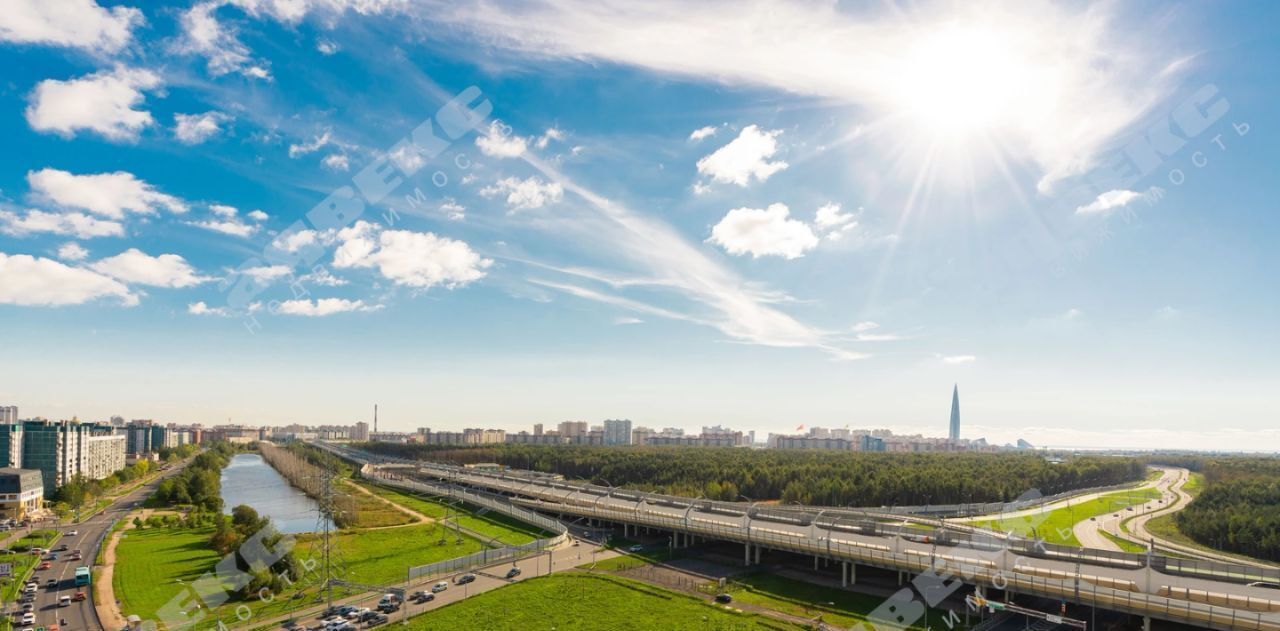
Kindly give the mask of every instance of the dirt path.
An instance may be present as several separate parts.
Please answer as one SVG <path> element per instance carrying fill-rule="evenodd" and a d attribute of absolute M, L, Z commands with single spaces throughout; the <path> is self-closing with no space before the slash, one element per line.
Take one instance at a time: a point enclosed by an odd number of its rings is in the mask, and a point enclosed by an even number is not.
<path fill-rule="evenodd" d="M 106 543 L 103 553 L 103 565 L 96 567 L 96 577 L 93 583 L 94 594 L 93 601 L 99 619 L 106 629 L 122 629 L 128 624 L 120 611 L 114 592 L 113 579 L 116 546 L 122 533 L 133 528 L 132 520 L 128 520 L 126 515 L 126 526 L 122 529 L 111 534 Z"/>
<path fill-rule="evenodd" d="M 360 530 L 375 530 L 397 528 L 435 522 L 435 519 L 408 507 L 397 503 L 373 493 L 359 484 L 349 482 L 348 486 L 383 503 L 391 506 L 397 510 L 413 518 L 416 521 L 405 524 L 398 524 L 394 525 L 363 528 Z"/>

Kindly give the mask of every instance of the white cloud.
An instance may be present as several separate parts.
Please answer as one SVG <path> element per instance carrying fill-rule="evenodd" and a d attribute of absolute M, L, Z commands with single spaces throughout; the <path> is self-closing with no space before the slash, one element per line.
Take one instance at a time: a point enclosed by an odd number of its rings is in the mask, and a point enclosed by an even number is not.
<path fill-rule="evenodd" d="M 261 210 L 253 210 L 246 214 L 251 220 L 261 222 L 265 221 L 270 218 L 268 214 Z"/>
<path fill-rule="evenodd" d="M 406 173 L 413 173 L 420 169 L 426 162 L 420 151 L 407 143 L 397 147 L 386 156 L 399 168 Z M 464 179 L 463 183 L 466 183 L 465 178 L 470 177 L 475 177 L 469 173 Z"/>
<path fill-rule="evenodd" d="M 313 301 L 307 299 L 289 300 L 280 303 L 276 309 L 275 313 L 285 315 L 293 315 L 311 317 L 319 317 L 348 312 L 368 312 L 380 310 L 382 305 L 367 305 L 361 300 L 350 301 L 352 300 L 333 298 L 326 298 Z"/>
<path fill-rule="evenodd" d="M 232 117 L 222 112 L 211 111 L 200 114 L 175 114 L 174 136 L 181 142 L 189 145 L 200 144 L 221 132 L 221 125 L 232 120 Z"/>
<path fill-rule="evenodd" d="M 976 362 L 976 357 L 972 355 L 955 355 L 953 356 L 941 356 L 940 358 L 944 363 L 954 365 Z"/>
<path fill-rule="evenodd" d="M 36 131 L 57 133 L 69 139 L 82 130 L 96 133 L 111 141 L 136 141 L 141 130 L 154 122 L 151 114 L 145 110 L 133 109 L 144 101 L 142 91 L 160 87 L 160 76 L 150 71 L 119 66 L 110 71 L 102 71 L 82 77 L 65 81 L 47 79 L 37 84 L 30 97 L 30 103 L 25 112 L 27 122 Z"/>
<path fill-rule="evenodd" d="M 851 213 L 845 213 L 841 212 L 841 205 L 836 203 L 828 203 L 818 208 L 815 215 L 815 225 L 819 228 L 825 230 L 833 229 L 850 223 L 855 221 L 855 216 Z"/>
<path fill-rule="evenodd" d="M 1122 16 L 1123 6 L 1105 2 L 1059 3 L 1049 0 L 977 5 L 961 2 L 934 3 L 927 12 L 898 11 L 892 7 L 857 11 L 835 2 L 766 3 L 761 10 L 737 11 L 731 2 L 706 2 L 595 0 L 590 2 L 480 3 L 433 3 L 418 10 L 423 18 L 471 32 L 487 43 L 524 55 L 625 64 L 664 74 L 689 76 L 709 82 L 764 87 L 857 105 L 869 120 L 885 120 L 896 128 L 881 136 L 890 143 L 921 132 L 917 110 L 933 113 L 945 111 L 981 117 L 1014 164 L 1027 162 L 1039 168 L 1041 190 L 1050 190 L 1055 181 L 1087 171 L 1117 134 L 1137 121 L 1171 92 L 1185 59 L 1159 28 L 1148 34 L 1134 30 Z"/>
<path fill-rule="evenodd" d="M 1182 314 L 1182 311 L 1172 306 L 1166 305 L 1156 310 L 1155 315 L 1157 319 L 1166 320 L 1174 320 L 1180 318 Z"/>
<path fill-rule="evenodd" d="M 34 233 L 47 233 L 74 237 L 84 239 L 108 236 L 124 236 L 124 228 L 122 223 L 100 219 L 80 212 L 69 212 L 57 213 L 38 210 L 29 210 L 23 215 L 8 211 L 0 210 L 0 231 L 16 236 L 22 236 Z"/>
<path fill-rule="evenodd" d="M 51 259 L 34 257 L 20 254 L 10 255 L 0 252 L 0 304 L 27 306 L 55 306 L 81 304 L 100 298 L 112 298 L 127 306 L 137 305 L 138 297 L 130 292 L 125 285 L 109 277 L 87 269 L 69 266 Z"/>
<path fill-rule="evenodd" d="M 297 282 L 304 285 L 309 284 L 314 284 L 319 286 L 334 287 L 347 285 L 348 281 L 334 275 L 325 268 L 317 266 L 311 273 L 298 277 Z"/>
<path fill-rule="evenodd" d="M 640 324 L 644 323 L 644 320 L 634 317 L 621 316 L 614 319 L 614 324 L 619 325 L 629 325 Z"/>
<path fill-rule="evenodd" d="M 35 44 L 78 48 L 94 54 L 109 54 L 118 52 L 130 43 L 132 36 L 131 30 L 145 21 L 142 12 L 135 8 L 118 6 L 108 9 L 98 5 L 94 0 L 9 0 L 0 14 L 0 41 L 22 44 Z"/>
<path fill-rule="evenodd" d="M 331 229 L 321 232 L 307 229 L 282 233 L 272 241 L 272 247 L 293 254 L 314 245 L 332 243 L 335 236 L 335 231 Z"/>
<path fill-rule="evenodd" d="M 247 224 L 237 219 L 230 219 L 226 220 L 212 219 L 213 220 L 190 221 L 185 223 L 189 225 L 213 232 L 239 237 L 246 238 L 256 233 L 261 227 L 253 224 Z"/>
<path fill-rule="evenodd" d="M 717 182 L 732 183 L 745 187 L 753 177 L 758 181 L 765 181 L 773 174 L 788 167 L 787 162 L 767 160 L 777 152 L 777 136 L 781 134 L 781 130 L 762 131 L 755 125 L 750 125 L 742 130 L 737 138 L 696 162 L 699 173 L 710 177 Z"/>
<path fill-rule="evenodd" d="M 332 135 L 330 131 L 326 131 L 315 137 L 311 142 L 291 144 L 288 149 L 288 154 L 290 158 L 297 158 L 314 152 L 328 145 L 332 140 Z"/>
<path fill-rule="evenodd" d="M 93 270 L 127 283 L 169 288 L 178 288 L 194 286 L 212 279 L 200 277 L 184 258 L 175 254 L 164 254 L 152 257 L 134 247 L 118 255 L 100 260 L 90 265 Z"/>
<path fill-rule="evenodd" d="M 162 207 L 174 213 L 183 213 L 187 211 L 187 204 L 176 197 L 160 192 L 152 185 L 127 172 L 119 171 L 108 173 L 78 175 L 51 168 L 46 168 L 39 171 L 28 172 L 27 179 L 33 193 L 43 199 L 63 207 L 80 209 L 112 219 L 122 219 L 126 213 L 152 214 Z"/>
<path fill-rule="evenodd" d="M 819 241 L 807 224 L 800 221 L 789 219 L 789 209 L 785 204 L 775 203 L 765 209 L 741 208 L 730 210 L 712 230 L 711 236 L 707 241 L 721 246 L 730 254 L 740 255 L 749 253 L 755 258 L 772 255 L 792 259 L 800 257 L 807 251 L 815 247 Z"/>
<path fill-rule="evenodd" d="M 248 276 L 262 283 L 268 283 L 275 280 L 292 274 L 292 269 L 286 265 L 273 265 L 269 266 L 261 266 L 242 269 L 235 272 L 238 274 Z"/>
<path fill-rule="evenodd" d="M 1130 190 L 1120 189 L 1111 190 L 1100 194 L 1096 199 L 1089 203 L 1076 208 L 1076 214 L 1086 214 L 1105 215 L 1117 209 L 1123 208 L 1135 200 L 1142 199 L 1150 201 L 1156 199 L 1163 191 L 1157 187 L 1153 187 L 1146 192 L 1138 192 Z"/>
<path fill-rule="evenodd" d="M 67 261 L 79 261 L 88 257 L 89 251 L 75 242 L 68 242 L 59 247 L 58 252 L 58 257 Z"/>
<path fill-rule="evenodd" d="M 442 212 L 446 213 L 447 217 L 452 220 L 459 221 L 465 219 L 465 215 L 466 207 L 457 202 L 454 198 L 448 197 L 443 200 L 439 208 Z"/>
<path fill-rule="evenodd" d="M 221 23 L 215 14 L 218 9 L 226 3 L 221 0 L 207 0 L 193 5 L 180 15 L 182 34 L 175 47 L 176 52 L 206 57 L 208 72 L 215 77 L 236 72 L 248 77 L 269 80 L 270 76 L 266 62 L 253 59 L 247 46 L 239 40 L 236 30 Z"/>
<path fill-rule="evenodd" d="M 565 133 L 561 130 L 555 127 L 552 127 L 545 130 L 545 131 L 535 142 L 535 146 L 539 149 L 544 149 L 553 141 L 558 142 L 563 141 L 565 137 Z"/>
<path fill-rule="evenodd" d="M 238 210 L 234 207 L 223 204 L 210 204 L 209 207 L 210 211 L 216 215 L 223 218 L 233 218 L 238 214 Z"/>
<path fill-rule="evenodd" d="M 322 165 L 330 169 L 337 171 L 349 171 L 349 157 L 344 154 L 336 153 L 326 156 L 322 161 Z"/>
<path fill-rule="evenodd" d="M 341 48 L 333 41 L 322 38 L 317 40 L 316 45 L 316 50 L 324 55 L 329 56 L 337 53 Z"/>
<path fill-rule="evenodd" d="M 188 304 L 187 313 L 195 315 L 202 315 L 225 316 L 230 315 L 230 311 L 225 307 L 209 307 L 204 301 L 200 301 Z"/>
<path fill-rule="evenodd" d="M 485 134 L 477 137 L 475 143 L 482 153 L 491 157 L 506 158 L 518 157 L 527 150 L 527 139 L 513 134 L 510 127 L 496 120 L 491 122 Z"/>
<path fill-rule="evenodd" d="M 352 232 L 345 231 L 344 244 L 335 253 L 334 268 L 365 268 L 376 267 L 381 275 L 399 285 L 424 289 L 436 286 L 443 286 L 449 289 L 466 285 L 485 276 L 485 270 L 492 265 L 492 260 L 481 257 L 464 242 L 436 235 L 429 232 L 424 233 L 401 230 L 386 230 L 378 232 L 376 227 L 366 222 L 357 222 Z"/>
<path fill-rule="evenodd" d="M 689 140 L 694 141 L 699 141 L 712 136 L 716 134 L 718 130 L 718 126 L 704 126 L 691 132 L 689 136 Z"/>
<path fill-rule="evenodd" d="M 881 326 L 873 321 L 864 321 L 855 324 L 852 328 L 853 332 L 861 333 L 877 329 Z"/>
<path fill-rule="evenodd" d="M 535 176 L 523 180 L 513 177 L 508 177 L 498 181 L 494 185 L 482 188 L 480 194 L 486 197 L 495 197 L 506 193 L 506 203 L 510 209 L 532 209 L 539 208 L 549 203 L 559 202 L 563 197 L 563 186 L 557 182 L 546 182 Z"/>

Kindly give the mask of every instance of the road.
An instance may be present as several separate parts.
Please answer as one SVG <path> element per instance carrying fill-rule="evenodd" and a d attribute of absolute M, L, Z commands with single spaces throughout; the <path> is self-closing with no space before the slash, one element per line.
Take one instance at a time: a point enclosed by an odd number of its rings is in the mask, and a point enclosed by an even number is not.
<path fill-rule="evenodd" d="M 968 517 L 947 519 L 946 521 L 958 524 L 987 521 L 998 518 L 1004 520 L 1031 516 L 1049 512 L 1057 509 L 1090 501 L 1102 496 L 1123 491 L 1112 489 L 1110 490 L 1084 494 L 1075 496 L 1040 506 L 1033 507 L 1017 511 L 995 514 L 978 515 Z M 1134 490 L 1159 486 L 1169 476 L 1171 469 L 1156 467 L 1162 471 L 1162 477 L 1153 481 L 1147 481 L 1138 486 L 1134 487 Z"/>
<path fill-rule="evenodd" d="M 93 603 L 92 590 L 87 586 L 78 588 L 74 584 L 75 568 L 81 565 L 92 565 L 106 534 L 115 520 L 121 518 L 144 501 L 161 481 L 179 472 L 184 465 L 176 465 L 164 471 L 154 480 L 122 496 L 98 514 L 78 524 L 62 526 L 63 536 L 54 546 L 55 550 L 63 544 L 68 546 L 68 552 L 58 553 L 58 559 L 52 562 L 51 569 L 34 571 L 32 578 L 40 584 L 35 603 L 36 623 L 31 628 L 59 623 L 62 631 L 96 631 L 103 628 Z M 84 591 L 87 597 L 85 601 L 73 602 L 69 607 L 58 607 L 58 600 L 62 595 L 72 596 L 78 591 Z M 82 549 L 83 561 L 69 560 L 69 550 Z M 58 580 L 55 588 L 45 588 L 46 583 L 51 578 Z M 15 629 L 23 629 L 24 625 L 14 624 Z"/>
<path fill-rule="evenodd" d="M 1131 506 L 1133 510 L 1123 509 L 1093 518 L 1085 519 L 1073 525 L 1073 533 L 1083 547 L 1121 552 L 1121 547 L 1102 533 L 1118 534 L 1120 522 L 1141 512 L 1145 514 L 1163 507 L 1169 512 L 1179 510 L 1186 504 L 1177 500 L 1179 496 L 1178 491 L 1171 490 L 1176 486 L 1180 487 L 1189 477 L 1186 469 L 1160 467 L 1161 477 L 1139 488 L 1156 488 L 1162 493 L 1159 501 L 1153 499 L 1143 504 Z"/>

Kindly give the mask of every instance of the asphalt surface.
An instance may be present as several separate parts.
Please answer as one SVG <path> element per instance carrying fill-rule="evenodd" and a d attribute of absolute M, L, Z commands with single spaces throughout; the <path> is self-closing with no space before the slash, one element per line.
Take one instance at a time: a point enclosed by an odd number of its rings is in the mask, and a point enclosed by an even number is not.
<path fill-rule="evenodd" d="M 1132 510 L 1124 508 L 1098 516 L 1093 519 L 1085 519 L 1076 523 L 1073 527 L 1073 532 L 1083 547 L 1115 551 L 1121 551 L 1121 547 L 1101 533 L 1105 532 L 1115 534 L 1119 533 L 1120 522 L 1136 515 L 1148 513 L 1166 506 L 1178 497 L 1170 490 L 1172 486 L 1186 480 L 1187 470 L 1174 468 L 1160 468 L 1162 476 L 1152 483 L 1145 484 L 1138 489 L 1155 488 L 1160 490 L 1163 504 L 1154 499 L 1141 504 L 1132 506 Z M 1179 503 L 1170 510 L 1180 510 L 1185 504 Z"/>
<path fill-rule="evenodd" d="M 51 561 L 50 569 L 34 571 L 32 579 L 39 583 L 35 604 L 35 624 L 24 625 L 19 622 L 20 615 L 14 618 L 14 629 L 46 627 L 58 623 L 61 631 L 99 631 L 102 626 L 94 606 L 91 586 L 76 587 L 74 583 L 75 568 L 82 565 L 91 566 L 112 524 L 138 506 L 151 494 L 160 482 L 181 470 L 182 464 L 166 470 L 154 480 L 119 498 L 100 513 L 78 524 L 72 524 L 58 527 L 65 534 L 52 546 L 56 549 L 65 543 L 69 549 L 65 552 L 59 552 L 57 560 Z M 57 603 L 62 595 L 73 596 L 78 591 L 85 591 L 86 599 L 60 608 Z M 71 550 L 82 550 L 82 561 L 69 560 Z M 58 579 L 57 587 L 52 588 L 44 587 L 50 578 Z M 68 533 L 77 532 L 74 536 Z"/>

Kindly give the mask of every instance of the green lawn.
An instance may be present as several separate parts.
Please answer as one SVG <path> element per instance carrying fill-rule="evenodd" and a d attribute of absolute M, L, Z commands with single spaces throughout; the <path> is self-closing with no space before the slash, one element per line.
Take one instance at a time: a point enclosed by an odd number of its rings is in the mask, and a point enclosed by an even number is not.
<path fill-rule="evenodd" d="M 450 530 L 444 544 L 440 544 L 442 527 L 436 523 L 385 529 L 341 531 L 337 537 L 337 546 L 346 568 L 348 580 L 364 583 L 385 584 L 405 580 L 408 567 L 427 564 L 470 554 L 483 548 L 482 543 L 464 534 L 462 544 L 456 543 L 456 535 Z M 316 534 L 298 535 L 295 553 L 301 561 L 320 554 L 312 551 L 319 539 Z"/>
<path fill-rule="evenodd" d="M 17 551 L 26 551 L 34 547 L 49 548 L 61 535 L 61 531 L 54 529 L 42 529 L 32 531 L 15 541 L 11 549 Z"/>
<path fill-rule="evenodd" d="M 802 617 L 813 618 L 821 614 L 824 622 L 846 628 L 852 627 L 866 620 L 867 615 L 883 604 L 885 598 L 800 581 L 762 572 L 736 577 L 726 590 L 738 602 L 750 604 Z M 936 609 L 929 612 L 929 621 L 934 629 L 953 629 L 944 621 L 946 610 Z M 924 620 L 919 620 L 910 629 L 925 629 Z M 963 611 L 958 611 L 959 616 L 963 617 Z M 962 622 L 953 628 L 961 628 Z"/>
<path fill-rule="evenodd" d="M 1120 547 L 1121 551 L 1132 553 L 1145 553 L 1147 549 L 1145 545 L 1137 544 L 1121 538 L 1102 530 L 1098 530 L 1102 535 Z"/>
<path fill-rule="evenodd" d="M 1159 498 L 1161 493 L 1152 487 L 1138 490 L 1122 491 L 1106 494 L 1092 500 L 1077 503 L 1045 513 L 1038 513 L 1022 517 L 1002 520 L 998 519 L 971 523 L 972 525 L 1007 532 L 1011 531 L 1022 536 L 1039 537 L 1050 543 L 1080 546 L 1079 542 L 1074 535 L 1072 528 L 1076 522 L 1118 511 L 1123 511 L 1129 506 L 1141 504 L 1149 500 Z"/>
<path fill-rule="evenodd" d="M 528 543 L 547 534 L 540 529 L 493 511 L 478 516 L 476 507 L 464 504 L 456 517 L 457 523 L 463 527 L 489 537 L 496 537 L 498 542 L 513 545 Z M 436 519 L 443 519 L 447 516 L 454 517 L 454 513 L 447 510 L 442 500 L 433 497 L 416 495 L 385 487 L 367 484 L 363 486 L 379 496 Z"/>
<path fill-rule="evenodd" d="M 687 629 L 747 630 L 762 629 L 792 630 L 798 627 L 757 615 L 740 613 L 712 605 L 692 597 L 618 577 L 580 574 L 560 574 L 547 577 L 533 578 L 491 591 L 410 619 L 407 630 L 487 631 L 517 629 L 576 631 L 606 629 L 620 631 Z"/>
<path fill-rule="evenodd" d="M 157 611 L 173 597 L 183 593 L 185 584 L 189 584 L 211 569 L 220 557 L 207 543 L 213 531 L 211 527 L 196 529 L 136 529 L 125 531 L 116 548 L 116 562 L 113 572 L 113 587 L 116 598 L 121 601 L 121 610 L 124 615 L 137 615 L 145 619 L 155 619 Z"/>
<path fill-rule="evenodd" d="M 1187 482 L 1183 485 L 1182 490 L 1193 497 L 1197 497 L 1203 489 L 1204 481 L 1204 477 L 1202 473 L 1193 472 L 1189 474 Z"/>

